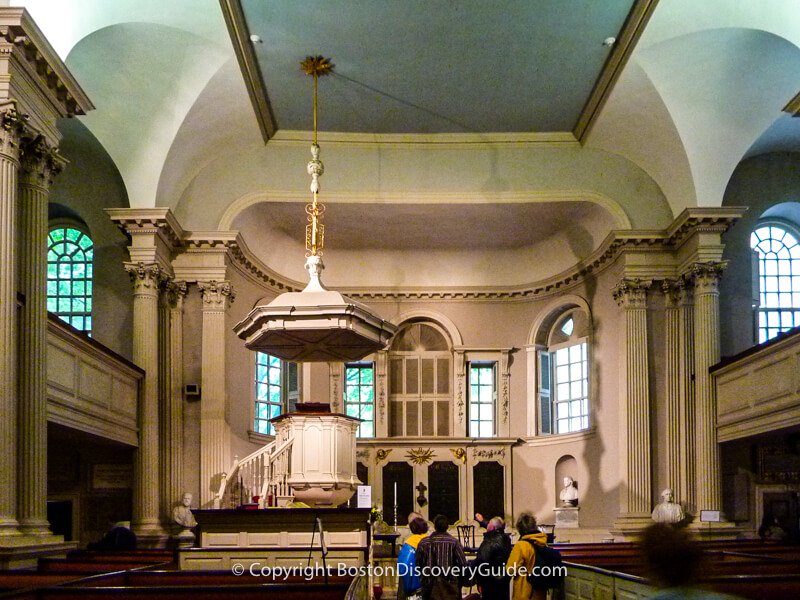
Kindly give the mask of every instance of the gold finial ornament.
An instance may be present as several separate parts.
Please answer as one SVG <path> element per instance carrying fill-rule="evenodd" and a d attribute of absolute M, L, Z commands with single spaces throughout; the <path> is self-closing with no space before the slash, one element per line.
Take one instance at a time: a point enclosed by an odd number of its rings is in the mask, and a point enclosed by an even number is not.
<path fill-rule="evenodd" d="M 325 208 L 323 204 L 318 202 L 319 184 L 319 178 L 324 172 L 324 166 L 319 158 L 320 150 L 317 140 L 318 78 L 332 72 L 334 65 L 329 59 L 321 56 L 307 56 L 301 63 L 301 70 L 314 79 L 313 103 L 313 141 L 311 149 L 312 159 L 307 166 L 307 173 L 313 177 L 310 188 L 313 196 L 312 203 L 306 205 L 307 218 L 309 222 L 306 226 L 306 233 L 305 237 L 307 256 L 322 256 L 322 251 L 324 244 L 324 226 L 321 222 Z"/>

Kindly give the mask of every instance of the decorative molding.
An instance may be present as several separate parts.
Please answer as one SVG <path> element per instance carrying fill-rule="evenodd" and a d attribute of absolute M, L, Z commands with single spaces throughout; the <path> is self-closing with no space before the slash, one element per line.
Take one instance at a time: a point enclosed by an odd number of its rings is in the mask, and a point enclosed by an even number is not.
<path fill-rule="evenodd" d="M 365 462 L 369 461 L 371 453 L 369 448 L 363 448 L 361 449 L 357 449 L 356 454 L 356 458 L 361 460 Z"/>
<path fill-rule="evenodd" d="M 456 448 L 454 449 L 450 449 L 450 451 L 453 455 L 455 459 L 466 465 L 467 456 L 465 448 Z"/>
<path fill-rule="evenodd" d="M 794 117 L 800 116 L 800 92 L 798 92 L 784 107 L 782 110 L 787 113 Z"/>
<path fill-rule="evenodd" d="M 268 141 L 276 132 L 277 126 L 258 62 L 240 0 L 219 0 L 223 15 L 244 80 L 264 142 Z"/>
<path fill-rule="evenodd" d="M 598 115 L 605 104 L 633 52 L 636 45 L 656 7 L 658 0 L 636 0 L 633 5 L 615 43 L 591 92 L 589 97 L 580 114 L 572 133 L 581 143 L 585 142 Z"/>
<path fill-rule="evenodd" d="M 343 363 L 332 363 L 328 363 L 329 367 L 330 404 L 332 412 L 344 412 L 344 392 L 343 387 L 340 387 L 343 377 L 344 366 Z M 341 411 L 340 404 L 342 405 Z"/>
<path fill-rule="evenodd" d="M 157 235 L 171 251 L 179 251 L 185 247 L 184 239 L 187 235 L 169 208 L 109 208 L 105 210 L 109 217 L 128 238 L 137 235 Z"/>
<path fill-rule="evenodd" d="M 435 452 L 430 448 L 425 449 L 421 448 L 413 448 L 406 451 L 406 458 L 412 462 L 413 464 L 422 465 L 426 464 L 432 460 Z"/>
<path fill-rule="evenodd" d="M 58 149 L 49 144 L 42 134 L 30 134 L 27 136 L 23 136 L 20 142 L 20 165 L 21 171 L 29 176 L 29 182 L 34 182 L 44 187 L 48 187 L 52 182 L 55 176 L 61 172 L 67 161 L 59 155 Z"/>
<path fill-rule="evenodd" d="M 58 116 L 63 117 L 82 115 L 95 108 L 81 87 L 31 18 L 25 9 L 16 7 L 1 7 L 0 12 L 0 44 L 7 45 L 3 51 L 15 53 L 27 67 L 27 71 L 37 80 L 38 87 L 47 95 L 49 101 L 57 110 Z"/>
<path fill-rule="evenodd" d="M 482 448 L 478 448 L 472 447 L 472 454 L 473 458 L 492 458 L 497 456 L 505 458 L 506 454 L 505 448 L 493 449 Z"/>
<path fill-rule="evenodd" d="M 378 464 L 386 459 L 393 449 L 389 448 L 390 449 L 380 449 L 376 450 L 375 459 L 375 464 Z"/>
<path fill-rule="evenodd" d="M 12 100 L 0 103 L 0 154 L 7 156 L 15 160 L 19 160 L 20 146 L 20 140 L 25 128 L 25 121 L 17 111 L 16 102 Z"/>

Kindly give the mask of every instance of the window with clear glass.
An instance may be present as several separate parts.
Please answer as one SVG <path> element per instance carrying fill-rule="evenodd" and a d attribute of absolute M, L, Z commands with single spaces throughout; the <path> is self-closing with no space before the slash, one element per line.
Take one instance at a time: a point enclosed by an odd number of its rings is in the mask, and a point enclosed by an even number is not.
<path fill-rule="evenodd" d="M 374 398 L 375 394 L 374 377 L 374 362 L 360 362 L 345 364 L 344 406 L 346 415 L 363 419 L 357 431 L 357 437 L 364 438 L 374 437 Z"/>
<path fill-rule="evenodd" d="M 554 405 L 555 433 L 566 433 L 578 431 L 588 428 L 588 407 L 587 344 L 583 342 L 569 347 L 560 348 L 555 351 L 555 371 L 553 379 L 555 386 L 555 400 Z"/>
<path fill-rule="evenodd" d="M 470 437 L 491 437 L 495 435 L 496 391 L 496 363 L 470 363 L 469 375 L 470 387 L 469 421 Z"/>
<path fill-rule="evenodd" d="M 278 358 L 264 353 L 256 352 L 256 377 L 255 384 L 256 388 L 255 417 L 254 429 L 258 433 L 274 435 L 274 427 L 268 420 L 281 415 L 283 404 L 283 362 Z"/>
<path fill-rule="evenodd" d="M 91 335 L 92 325 L 92 312 L 93 242 L 87 234 L 73 227 L 61 226 L 50 229 L 48 237 L 47 270 L 47 310 L 55 314 L 74 327 Z"/>
<path fill-rule="evenodd" d="M 800 245 L 795 234 L 778 225 L 763 225 L 754 230 L 751 235 L 751 248 L 755 250 L 758 256 L 758 268 L 759 306 L 757 311 L 759 343 L 765 342 L 783 332 L 800 325 Z"/>
<path fill-rule="evenodd" d="M 550 330 L 547 349 L 539 353 L 539 373 L 540 433 L 551 434 L 561 434 L 581 431 L 589 428 L 589 362 L 587 337 L 589 330 L 589 320 L 582 311 L 573 310 L 558 318 Z"/>

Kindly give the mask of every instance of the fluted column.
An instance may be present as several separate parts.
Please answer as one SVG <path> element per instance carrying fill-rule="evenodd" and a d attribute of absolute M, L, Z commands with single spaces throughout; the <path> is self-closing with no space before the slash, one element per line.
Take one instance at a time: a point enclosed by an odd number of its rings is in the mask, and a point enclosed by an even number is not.
<path fill-rule="evenodd" d="M 157 536 L 163 534 L 159 517 L 160 484 L 159 471 L 159 352 L 159 289 L 164 272 L 158 264 L 126 263 L 125 268 L 130 274 L 134 289 L 133 312 L 133 361 L 146 372 L 139 404 L 139 447 L 135 456 L 133 502 L 133 530 L 140 536 Z"/>
<path fill-rule="evenodd" d="M 688 513 L 695 514 L 696 506 L 695 483 L 695 398 L 694 375 L 695 370 L 694 357 L 694 315 L 693 292 L 689 281 L 683 278 L 680 282 L 678 297 L 679 321 L 679 345 L 681 352 L 679 402 L 680 438 L 681 442 L 679 455 L 680 477 L 678 485 L 681 495 L 677 496 L 677 501 L 682 502 Z"/>
<path fill-rule="evenodd" d="M 21 145 L 21 168 L 19 186 L 20 261 L 19 286 L 26 299 L 20 313 L 19 352 L 18 360 L 19 372 L 26 375 L 19 380 L 18 449 L 19 481 L 18 516 L 20 530 L 25 533 L 39 535 L 50 535 L 46 509 L 47 493 L 47 424 L 46 369 L 47 317 L 46 305 L 47 291 L 46 284 L 49 186 L 52 178 L 60 168 L 56 152 L 40 137 L 25 139 Z"/>
<path fill-rule="evenodd" d="M 220 474 L 228 470 L 229 465 L 225 464 L 226 436 L 225 408 L 226 398 L 225 345 L 227 330 L 225 324 L 226 311 L 229 303 L 233 301 L 235 294 L 229 282 L 210 281 L 197 283 L 202 293 L 201 391 L 200 458 L 200 507 L 210 507 L 219 488 Z"/>
<path fill-rule="evenodd" d="M 648 352 L 647 343 L 647 291 L 651 282 L 634 279 L 623 279 L 614 290 L 614 298 L 624 312 L 623 330 L 624 360 L 622 372 L 620 419 L 620 437 L 624 445 L 620 450 L 622 465 L 622 487 L 620 513 L 618 524 L 623 529 L 626 521 L 641 521 L 649 517 L 651 506 L 651 458 L 649 412 Z"/>
<path fill-rule="evenodd" d="M 188 286 L 184 281 L 173 282 L 170 288 L 169 323 L 169 373 L 170 389 L 164 417 L 167 426 L 162 447 L 166 447 L 168 451 L 165 474 L 168 516 L 175 502 L 181 498 L 184 492 L 183 455 L 183 305 Z"/>
<path fill-rule="evenodd" d="M 719 292 L 718 283 L 726 263 L 716 262 L 696 263 L 692 269 L 694 288 L 695 409 L 696 481 L 695 487 L 697 510 L 721 510 L 719 459 L 716 431 L 716 398 L 712 379 L 709 373 L 709 368 L 718 362 L 720 357 L 719 306 Z"/>
<path fill-rule="evenodd" d="M 19 146 L 21 122 L 12 106 L 0 107 L 0 353 L 0 535 L 17 534 L 17 459 L 17 389 L 16 384 L 17 360 L 17 340 L 16 323 L 17 315 L 16 228 L 17 180 L 19 165 Z"/>
<path fill-rule="evenodd" d="M 677 501 L 681 502 L 684 498 L 684 491 L 681 487 L 681 463 L 680 410 L 682 382 L 681 377 L 681 362 L 683 350 L 680 344 L 680 333 L 679 282 L 674 280 L 666 280 L 661 284 L 665 299 L 665 358 L 664 371 L 665 381 L 666 419 L 664 431 L 666 444 L 665 452 L 668 476 L 667 485 L 672 488 Z"/>

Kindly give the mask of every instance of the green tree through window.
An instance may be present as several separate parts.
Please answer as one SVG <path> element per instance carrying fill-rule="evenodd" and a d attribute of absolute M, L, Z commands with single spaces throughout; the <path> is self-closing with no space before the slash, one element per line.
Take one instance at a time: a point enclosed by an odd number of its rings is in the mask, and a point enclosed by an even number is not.
<path fill-rule="evenodd" d="M 280 359 L 268 354 L 256 352 L 256 382 L 255 431 L 262 434 L 274 435 L 274 429 L 269 419 L 279 416 L 282 412 L 283 364 Z"/>
<path fill-rule="evenodd" d="M 88 235 L 77 229 L 69 227 L 56 227 L 50 230 L 48 238 L 47 291 L 47 309 L 77 329 L 84 331 L 91 335 L 92 325 L 92 313 L 93 243 Z"/>
<path fill-rule="evenodd" d="M 345 413 L 349 416 L 356 417 L 364 420 L 358 428 L 357 437 L 368 438 L 374 437 L 374 366 L 372 362 L 348 363 L 345 368 L 345 376 L 344 397 Z"/>

